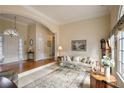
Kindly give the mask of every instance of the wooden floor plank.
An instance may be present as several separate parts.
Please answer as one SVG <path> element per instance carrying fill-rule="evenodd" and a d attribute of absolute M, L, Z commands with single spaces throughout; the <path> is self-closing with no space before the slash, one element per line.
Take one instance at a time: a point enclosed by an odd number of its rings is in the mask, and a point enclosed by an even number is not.
<path fill-rule="evenodd" d="M 13 62 L 15 63 L 4 64 L 0 65 L 0 72 L 9 71 L 10 70 L 14 70 L 14 72 L 18 73 L 18 74 L 32 69 L 35 68 L 45 65 L 50 63 L 57 62 L 53 59 L 47 59 L 45 60 L 35 61 L 29 60 L 23 61 Z"/>

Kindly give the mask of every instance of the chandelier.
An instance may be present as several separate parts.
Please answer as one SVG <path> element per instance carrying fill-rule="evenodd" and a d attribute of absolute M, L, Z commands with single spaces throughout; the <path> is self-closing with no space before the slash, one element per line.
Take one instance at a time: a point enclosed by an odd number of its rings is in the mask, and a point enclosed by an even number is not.
<path fill-rule="evenodd" d="M 16 26 L 16 15 L 15 17 L 14 20 L 15 18 L 14 24 L 14 28 L 10 28 L 5 30 L 4 33 L 4 35 L 8 35 L 12 37 L 17 36 L 18 36 L 18 34 Z"/>

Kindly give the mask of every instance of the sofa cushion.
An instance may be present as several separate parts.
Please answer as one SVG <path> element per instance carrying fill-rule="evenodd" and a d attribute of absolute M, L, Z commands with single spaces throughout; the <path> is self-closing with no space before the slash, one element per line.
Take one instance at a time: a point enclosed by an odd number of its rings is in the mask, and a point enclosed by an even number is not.
<path fill-rule="evenodd" d="M 83 64 L 85 62 L 85 58 L 82 58 L 81 61 Z"/>
<path fill-rule="evenodd" d="M 87 64 L 91 64 L 90 56 L 89 58 L 88 56 L 85 63 Z"/>
<path fill-rule="evenodd" d="M 86 63 L 87 57 L 82 57 L 80 62 L 85 63 Z"/>
<path fill-rule="evenodd" d="M 66 61 L 66 56 L 62 56 L 61 61 L 64 62 Z"/>
<path fill-rule="evenodd" d="M 72 61 L 70 56 L 66 56 L 66 61 Z"/>
<path fill-rule="evenodd" d="M 78 62 L 82 61 L 81 60 L 81 57 L 73 57 L 73 61 Z"/>
<path fill-rule="evenodd" d="M 84 57 L 76 56 L 78 57 L 71 56 L 73 57 L 69 56 L 63 56 L 63 60 L 64 59 L 60 64 L 62 67 L 66 67 L 74 69 L 83 69 L 84 70 L 85 68 L 86 71 L 90 71 L 93 65 L 94 61 L 89 57 Z"/>
<path fill-rule="evenodd" d="M 68 61 L 72 61 L 70 56 L 63 56 L 61 61 L 64 62 Z"/>

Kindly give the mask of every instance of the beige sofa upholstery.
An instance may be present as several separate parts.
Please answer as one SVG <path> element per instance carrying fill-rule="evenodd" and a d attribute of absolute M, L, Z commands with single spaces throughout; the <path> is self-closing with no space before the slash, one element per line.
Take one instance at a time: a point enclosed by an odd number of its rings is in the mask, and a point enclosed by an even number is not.
<path fill-rule="evenodd" d="M 67 67 L 73 69 L 78 70 L 91 71 L 93 66 L 95 65 L 95 61 L 89 57 L 73 56 L 63 56 L 61 59 L 60 66 L 65 67 Z"/>

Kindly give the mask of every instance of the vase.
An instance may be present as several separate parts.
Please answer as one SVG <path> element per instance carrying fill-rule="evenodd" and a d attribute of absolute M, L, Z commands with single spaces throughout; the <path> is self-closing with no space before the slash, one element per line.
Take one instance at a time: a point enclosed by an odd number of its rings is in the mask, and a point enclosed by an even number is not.
<path fill-rule="evenodd" d="M 106 78 L 110 77 L 110 66 L 104 66 L 104 73 L 105 77 L 108 77 Z"/>

